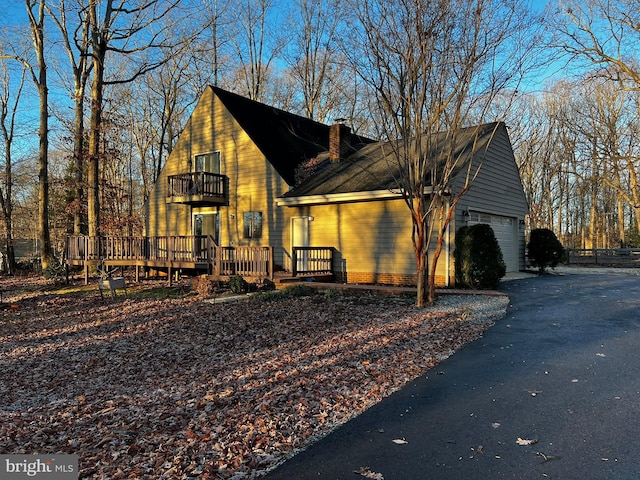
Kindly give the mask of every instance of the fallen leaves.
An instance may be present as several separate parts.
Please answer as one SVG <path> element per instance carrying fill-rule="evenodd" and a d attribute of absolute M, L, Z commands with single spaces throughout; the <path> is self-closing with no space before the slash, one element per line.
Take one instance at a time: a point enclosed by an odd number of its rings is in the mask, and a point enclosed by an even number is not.
<path fill-rule="evenodd" d="M 10 300 L 20 311 L 6 310 L 0 322 L 0 451 L 7 453 L 72 453 L 80 456 L 80 478 L 254 478 L 439 363 L 438 359 L 482 335 L 490 324 L 467 318 L 461 312 L 418 311 L 411 303 L 359 293 L 283 299 L 267 303 L 254 301 L 213 305 L 191 298 L 155 300 L 131 298 L 102 303 L 97 292 L 74 295 L 52 295 L 35 290 Z M 365 469 L 359 474 L 381 480 L 382 475 Z"/>
<path fill-rule="evenodd" d="M 368 466 L 366 466 L 358 469 L 353 472 L 366 478 L 374 480 L 384 480 L 383 474 L 379 473 L 372 472 Z"/>
<path fill-rule="evenodd" d="M 518 437 L 516 441 L 517 444 L 523 446 L 527 446 L 536 444 L 539 441 L 536 439 L 525 439 Z"/>

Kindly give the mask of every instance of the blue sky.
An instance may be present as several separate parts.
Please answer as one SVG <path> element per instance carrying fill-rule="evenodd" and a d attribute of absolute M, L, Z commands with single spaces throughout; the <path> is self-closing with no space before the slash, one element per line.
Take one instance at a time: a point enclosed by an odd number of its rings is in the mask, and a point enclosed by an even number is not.
<path fill-rule="evenodd" d="M 0 27 L 22 26 L 27 28 L 27 19 L 24 0 L 4 0 L 0 2 Z M 541 70 L 539 74 L 530 79 L 521 89 L 538 92 L 546 88 L 549 77 L 557 76 L 566 77 L 569 72 L 563 69 L 564 64 L 559 62 L 551 66 Z M 57 88 L 55 84 L 57 77 L 50 67 L 49 83 L 50 81 L 50 101 L 53 107 L 63 108 L 69 101 L 69 94 L 61 88 Z M 29 101 L 24 104 L 23 108 L 33 111 L 32 119 L 29 123 L 33 125 L 27 128 L 36 129 L 37 109 L 37 98 L 34 94 L 33 87 L 29 79 Z M 531 0 L 531 5 L 537 10 L 542 11 L 548 2 L 547 0 Z M 47 27 L 50 35 L 54 35 L 57 33 L 55 28 L 50 22 Z M 289 4 L 290 0 L 281 0 L 280 5 L 281 8 Z"/>

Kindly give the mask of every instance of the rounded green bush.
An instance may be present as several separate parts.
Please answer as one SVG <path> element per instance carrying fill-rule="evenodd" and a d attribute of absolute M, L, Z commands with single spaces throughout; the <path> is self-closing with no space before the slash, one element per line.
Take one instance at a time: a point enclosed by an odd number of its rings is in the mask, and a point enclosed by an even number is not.
<path fill-rule="evenodd" d="M 528 256 L 529 260 L 533 266 L 537 266 L 541 275 L 545 272 L 546 267 L 555 267 L 559 262 L 562 257 L 564 249 L 561 243 L 552 230 L 544 228 L 531 229 L 529 242 L 527 246 L 528 250 Z"/>
<path fill-rule="evenodd" d="M 457 286 L 481 289 L 490 289 L 495 288 L 500 280 L 506 274 L 506 267 L 501 250 L 492 228 L 487 224 L 477 224 L 470 226 L 464 226 L 457 231 L 456 236 L 454 257 L 455 261 L 456 282 Z"/>

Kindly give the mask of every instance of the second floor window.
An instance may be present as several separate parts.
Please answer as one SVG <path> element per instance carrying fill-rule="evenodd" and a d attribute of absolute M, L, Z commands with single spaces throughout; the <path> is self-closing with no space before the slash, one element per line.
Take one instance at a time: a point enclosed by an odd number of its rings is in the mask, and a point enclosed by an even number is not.
<path fill-rule="evenodd" d="M 208 153 L 195 155 L 194 160 L 194 171 L 220 174 L 220 152 L 218 151 L 216 152 L 210 152 Z"/>

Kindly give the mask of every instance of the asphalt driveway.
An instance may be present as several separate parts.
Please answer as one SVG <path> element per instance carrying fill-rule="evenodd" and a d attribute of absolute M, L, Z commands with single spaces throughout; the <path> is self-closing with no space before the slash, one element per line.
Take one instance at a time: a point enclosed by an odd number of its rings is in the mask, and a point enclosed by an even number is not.
<path fill-rule="evenodd" d="M 436 368 L 299 454 L 272 472 L 267 479 L 438 479 L 640 479 L 640 277 L 621 274 L 586 275 L 571 274 L 526 278 L 502 283 L 500 289 L 508 293 L 512 302 L 506 315 L 480 339 L 443 362 Z"/>

